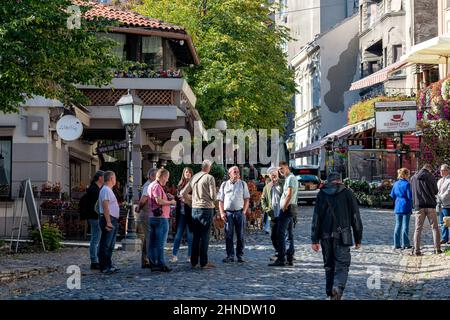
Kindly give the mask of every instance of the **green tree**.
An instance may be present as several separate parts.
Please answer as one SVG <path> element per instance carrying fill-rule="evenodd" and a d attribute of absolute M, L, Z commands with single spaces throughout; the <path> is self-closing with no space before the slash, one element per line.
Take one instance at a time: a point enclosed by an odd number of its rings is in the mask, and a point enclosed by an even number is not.
<path fill-rule="evenodd" d="M 187 79 L 197 96 L 197 107 L 206 125 L 211 128 L 219 118 L 225 118 L 231 128 L 276 128 L 283 131 L 286 124 L 286 113 L 292 111 L 291 98 L 295 91 L 294 72 L 287 67 L 286 58 L 281 47 L 289 38 L 287 29 L 275 25 L 270 18 L 270 4 L 265 0 L 143 0 L 141 4 L 135 5 L 135 9 L 142 14 L 183 26 L 192 36 L 201 61 L 200 65 L 192 68 L 186 68 Z"/>
<path fill-rule="evenodd" d="M 69 28 L 67 23 L 73 21 L 73 12 L 69 8 L 73 3 L 69 0 L 54 0 L 50 1 L 36 0 L 3 0 L 0 9 L 0 112 L 18 112 L 18 106 L 33 95 L 38 95 L 53 99 L 58 99 L 66 105 L 81 103 L 87 103 L 86 97 L 76 89 L 75 84 L 92 84 L 97 85 L 108 84 L 113 76 L 112 68 L 119 67 L 119 60 L 111 51 L 114 41 L 96 36 L 96 31 L 104 31 L 107 24 L 114 24 L 100 19 L 93 21 L 81 20 L 81 28 Z M 85 12 L 89 7 L 81 7 L 81 12 Z"/>

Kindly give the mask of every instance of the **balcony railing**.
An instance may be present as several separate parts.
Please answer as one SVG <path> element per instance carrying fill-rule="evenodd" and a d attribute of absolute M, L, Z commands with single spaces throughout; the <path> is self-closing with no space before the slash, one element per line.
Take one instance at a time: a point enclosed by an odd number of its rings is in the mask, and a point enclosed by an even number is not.
<path fill-rule="evenodd" d="M 153 68 L 145 67 L 133 67 L 126 71 L 116 71 L 114 77 L 117 78 L 181 78 L 183 77 L 181 69 L 176 70 L 172 68 L 166 69 L 168 70 L 162 69 L 154 70 Z"/>

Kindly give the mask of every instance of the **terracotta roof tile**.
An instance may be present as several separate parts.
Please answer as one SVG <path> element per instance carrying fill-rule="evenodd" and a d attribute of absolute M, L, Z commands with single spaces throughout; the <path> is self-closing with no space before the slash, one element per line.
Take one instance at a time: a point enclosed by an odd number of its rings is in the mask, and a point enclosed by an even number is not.
<path fill-rule="evenodd" d="M 95 16 L 118 21 L 124 26 L 133 27 L 149 28 L 162 31 L 175 32 L 186 34 L 186 32 L 184 28 L 156 19 L 147 17 L 130 10 L 126 10 L 113 5 L 108 5 L 90 1 L 72 0 L 75 5 L 84 5 L 93 6 L 84 15 L 85 19 L 92 20 Z"/>

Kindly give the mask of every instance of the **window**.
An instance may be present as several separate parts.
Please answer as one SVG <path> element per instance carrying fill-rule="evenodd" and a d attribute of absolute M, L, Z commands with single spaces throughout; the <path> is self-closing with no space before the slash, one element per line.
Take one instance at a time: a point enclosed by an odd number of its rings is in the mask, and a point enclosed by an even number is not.
<path fill-rule="evenodd" d="M 11 194 L 11 175 L 12 159 L 11 155 L 12 151 L 12 137 L 0 137 L 0 198 L 10 198 Z"/>
<path fill-rule="evenodd" d="M 402 0 L 391 0 L 391 11 L 396 12 L 401 11 L 402 7 Z"/>
<path fill-rule="evenodd" d="M 368 11 L 369 27 L 373 25 L 375 23 L 377 16 L 377 4 L 375 3 L 371 3 L 368 9 Z"/>
<path fill-rule="evenodd" d="M 142 62 L 147 64 L 150 68 L 156 69 L 162 66 L 162 58 L 163 54 L 162 45 L 162 37 L 148 37 L 144 36 L 142 39 Z"/>
<path fill-rule="evenodd" d="M 112 49 L 115 54 L 121 59 L 125 59 L 125 50 L 126 36 L 125 34 L 115 33 L 99 33 L 98 35 L 101 37 L 106 37 L 113 40 L 118 43 Z"/>
<path fill-rule="evenodd" d="M 446 12 L 446 26 L 445 24 L 446 30 L 443 30 L 447 33 L 450 33 L 450 10 L 449 8 Z"/>
<path fill-rule="evenodd" d="M 393 59 L 392 63 L 394 63 L 400 60 L 400 58 L 402 55 L 402 45 L 393 45 L 393 51 L 392 56 L 393 54 Z"/>
<path fill-rule="evenodd" d="M 81 185 L 81 163 L 73 159 L 70 159 L 70 190 L 73 188 Z"/>
<path fill-rule="evenodd" d="M 378 61 L 369 61 L 368 64 L 368 70 L 369 74 L 372 74 L 380 70 L 380 65 Z"/>

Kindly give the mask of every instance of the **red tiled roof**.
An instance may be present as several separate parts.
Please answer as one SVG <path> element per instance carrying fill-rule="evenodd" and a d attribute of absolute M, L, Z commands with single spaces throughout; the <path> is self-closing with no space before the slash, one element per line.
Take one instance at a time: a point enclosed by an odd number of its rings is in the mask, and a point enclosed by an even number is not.
<path fill-rule="evenodd" d="M 119 21 L 123 26 L 143 28 L 150 28 L 156 30 L 187 34 L 184 28 L 156 19 L 147 17 L 130 10 L 126 10 L 113 5 L 102 4 L 90 1 L 73 0 L 71 1 L 76 5 L 93 7 L 84 14 L 85 19 L 91 20 L 96 17 L 104 18 Z"/>

